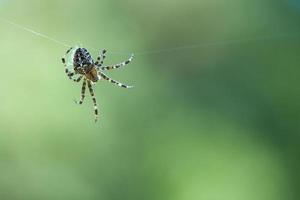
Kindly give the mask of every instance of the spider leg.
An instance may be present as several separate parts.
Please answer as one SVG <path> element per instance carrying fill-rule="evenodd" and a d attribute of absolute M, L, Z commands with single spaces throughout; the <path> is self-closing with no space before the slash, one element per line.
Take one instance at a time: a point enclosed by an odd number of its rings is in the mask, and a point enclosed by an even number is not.
<path fill-rule="evenodd" d="M 101 67 L 100 69 L 103 70 L 107 70 L 116 69 L 124 66 L 128 64 L 132 61 L 134 55 L 132 54 L 129 59 L 125 61 L 115 65 Z"/>
<path fill-rule="evenodd" d="M 93 100 L 94 106 L 95 120 L 95 122 L 97 122 L 98 116 L 98 111 L 96 99 L 94 95 L 94 92 L 92 87 L 91 82 L 90 80 L 87 80 L 87 84 L 88 84 L 89 91 Z"/>
<path fill-rule="evenodd" d="M 76 79 L 72 78 L 73 81 L 75 82 L 79 82 L 83 77 L 84 76 L 80 76 Z M 74 73 L 74 75 L 75 75 L 75 74 Z"/>
<path fill-rule="evenodd" d="M 106 55 L 105 55 L 107 51 L 104 49 L 102 51 L 97 58 L 96 62 L 95 63 L 96 66 L 99 66 L 97 68 L 101 67 L 103 64 L 104 60 L 106 57 Z"/>
<path fill-rule="evenodd" d="M 99 72 L 99 74 L 103 79 L 115 84 L 119 86 L 120 87 L 127 88 L 131 88 L 134 86 L 128 86 L 121 83 L 112 79 L 103 73 L 101 72 Z"/>
<path fill-rule="evenodd" d="M 62 62 L 65 68 L 65 72 L 70 79 L 71 79 L 71 78 L 74 74 L 74 73 L 69 71 L 67 67 L 66 60 L 66 56 L 73 48 L 74 47 L 70 47 L 66 52 L 64 56 L 62 58 Z"/>
<path fill-rule="evenodd" d="M 76 79 L 72 78 L 75 74 L 74 72 L 70 72 L 68 69 L 68 67 L 66 63 L 66 56 L 73 48 L 74 47 L 70 47 L 66 52 L 62 59 L 62 63 L 63 63 L 65 68 L 65 72 L 70 80 L 73 80 L 75 82 L 79 82 L 82 78 L 82 76 L 81 76 Z"/>
<path fill-rule="evenodd" d="M 82 104 L 85 97 L 86 83 L 86 78 L 84 78 L 81 91 L 81 96 L 79 101 L 76 101 L 74 102 L 81 105 Z"/>
<path fill-rule="evenodd" d="M 68 74 L 67 74 L 70 80 L 73 80 L 75 82 L 79 82 L 82 78 L 84 76 L 79 76 L 77 79 L 72 77 L 77 74 L 74 73 L 72 72 Z"/>

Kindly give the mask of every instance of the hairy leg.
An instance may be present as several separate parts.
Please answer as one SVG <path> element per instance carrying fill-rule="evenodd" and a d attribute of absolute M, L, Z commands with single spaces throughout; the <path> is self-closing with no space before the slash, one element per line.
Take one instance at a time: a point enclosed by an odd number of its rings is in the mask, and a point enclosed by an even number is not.
<path fill-rule="evenodd" d="M 108 81 L 119 86 L 120 87 L 127 88 L 131 88 L 134 86 L 128 86 L 121 83 L 112 79 L 103 73 L 101 71 L 99 74 L 103 79 Z"/>
<path fill-rule="evenodd" d="M 91 83 L 90 79 L 89 81 L 88 79 L 87 82 L 89 90 L 90 93 L 93 101 L 94 107 L 95 121 L 96 122 L 97 122 L 98 116 L 98 110 L 96 98 L 95 98 L 93 89 Z"/>

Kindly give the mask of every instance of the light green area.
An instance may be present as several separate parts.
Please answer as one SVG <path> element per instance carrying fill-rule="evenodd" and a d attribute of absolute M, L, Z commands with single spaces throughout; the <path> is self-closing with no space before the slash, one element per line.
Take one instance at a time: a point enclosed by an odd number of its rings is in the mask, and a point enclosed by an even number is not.
<path fill-rule="evenodd" d="M 122 83 L 136 86 L 129 91 L 101 80 L 94 86 L 100 110 L 100 120 L 94 124 L 93 105 L 88 94 L 82 107 L 72 101 L 79 98 L 81 85 L 68 80 L 60 59 L 68 48 L 0 21 L 1 94 L 0 105 L 0 200 L 177 200 L 288 200 L 297 199 L 300 184 L 299 167 L 300 150 L 299 146 L 300 92 L 299 88 L 300 10 L 283 1 L 272 0 L 231 0 L 227 1 L 159 0 L 148 1 L 138 0 L 119 1 L 101 0 L 82 1 L 54 0 L 8 0 L 0 3 L 0 16 L 68 44 L 87 47 L 95 59 L 102 48 L 108 49 L 106 64 L 117 63 L 126 59 L 132 52 L 137 54 L 131 64 L 123 68 L 106 73 Z M 143 52 L 196 44 L 204 44 L 195 48 L 139 54 Z"/>

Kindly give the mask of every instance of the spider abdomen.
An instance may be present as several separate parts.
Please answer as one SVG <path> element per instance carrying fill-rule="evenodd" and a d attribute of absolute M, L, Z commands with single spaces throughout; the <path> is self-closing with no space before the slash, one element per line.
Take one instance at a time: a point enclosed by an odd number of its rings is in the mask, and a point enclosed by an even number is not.
<path fill-rule="evenodd" d="M 74 55 L 73 62 L 74 70 L 78 73 L 83 75 L 87 77 L 86 78 L 94 82 L 95 82 L 99 79 L 98 77 L 97 70 L 96 70 L 94 62 L 89 52 L 84 48 L 77 48 Z"/>
<path fill-rule="evenodd" d="M 73 61 L 74 68 L 75 70 L 78 69 L 83 68 L 83 70 L 88 70 L 93 67 L 94 62 L 90 54 L 87 50 L 88 49 L 82 48 L 77 48 L 74 54 Z"/>

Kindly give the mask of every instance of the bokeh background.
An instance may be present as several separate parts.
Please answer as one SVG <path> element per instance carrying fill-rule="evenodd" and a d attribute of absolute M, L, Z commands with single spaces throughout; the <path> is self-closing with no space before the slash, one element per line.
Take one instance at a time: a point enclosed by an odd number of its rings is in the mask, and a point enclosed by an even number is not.
<path fill-rule="evenodd" d="M 121 82 L 134 85 L 135 89 L 125 90 L 104 81 L 95 84 L 95 90 L 101 113 L 99 123 L 94 123 L 92 102 L 88 95 L 82 107 L 72 101 L 79 98 L 81 85 L 67 80 L 60 58 L 68 48 L 0 20 L 0 98 L 0 200 L 9 200 L 166 200 L 290 200 L 299 199 L 300 177 L 299 169 L 300 163 L 299 129 L 300 111 L 299 67 L 300 61 L 300 2 L 296 0 L 202 0 L 113 0 L 0 0 L 0 17 L 47 35 L 70 45 L 81 45 L 89 49 L 94 58 L 103 47 L 108 50 L 106 65 L 127 59 L 131 52 L 136 53 L 134 61 L 124 68 L 108 72 L 110 76 Z"/>

